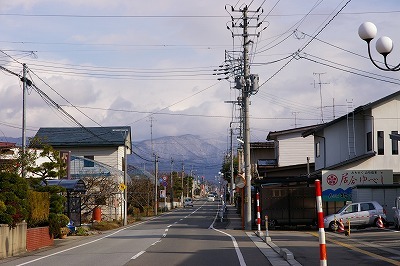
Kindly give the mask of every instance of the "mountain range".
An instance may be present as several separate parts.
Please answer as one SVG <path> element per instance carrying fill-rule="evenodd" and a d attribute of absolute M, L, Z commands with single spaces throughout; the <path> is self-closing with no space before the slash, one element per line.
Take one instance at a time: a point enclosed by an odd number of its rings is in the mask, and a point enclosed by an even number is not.
<path fill-rule="evenodd" d="M 172 171 L 180 171 L 184 170 L 186 174 L 190 174 L 193 176 L 204 176 L 207 180 L 212 180 L 217 176 L 222 166 L 226 150 L 226 141 L 215 139 L 205 139 L 199 136 L 187 134 L 188 135 L 162 137 L 151 140 L 145 140 L 132 143 L 132 155 L 128 157 L 128 163 L 137 167 L 141 167 L 150 172 L 154 172 L 155 166 L 154 160 L 157 155 L 158 163 L 159 173 L 170 173 Z"/>
<path fill-rule="evenodd" d="M 207 180 L 211 181 L 215 179 L 222 167 L 223 162 L 227 149 L 226 140 L 213 138 L 207 139 L 197 135 L 188 134 L 179 136 L 167 136 L 149 140 L 145 140 L 136 142 L 132 142 L 132 154 L 128 156 L 128 164 L 147 171 L 153 174 L 155 169 L 155 155 L 158 159 L 158 166 L 159 174 L 167 174 L 173 171 L 180 171 L 184 170 L 186 174 L 200 177 L 204 176 Z M 5 137 L 1 137 L 0 141 L 15 143 L 20 147 L 22 144 L 22 138 Z"/>

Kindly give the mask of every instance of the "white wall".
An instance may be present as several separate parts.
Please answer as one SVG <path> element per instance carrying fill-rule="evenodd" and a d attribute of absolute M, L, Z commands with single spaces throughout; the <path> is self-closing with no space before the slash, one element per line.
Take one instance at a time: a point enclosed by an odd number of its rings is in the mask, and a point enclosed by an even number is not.
<path fill-rule="evenodd" d="M 300 133 L 288 133 L 290 134 L 281 135 L 276 138 L 279 142 L 279 167 L 290 166 L 292 165 L 305 164 L 307 163 L 307 157 L 311 158 L 310 159 L 310 163 L 314 163 L 314 145 L 313 136 L 308 136 L 310 137 L 303 138 Z"/>
<path fill-rule="evenodd" d="M 400 155 L 392 155 L 392 142 L 388 135 L 393 131 L 398 131 L 400 134 L 400 97 L 398 97 L 375 107 L 363 114 L 358 114 L 355 119 L 356 145 L 356 157 L 367 153 L 367 141 L 366 136 L 367 132 L 372 132 L 373 151 L 377 152 L 377 131 L 384 131 L 384 155 L 376 155 L 365 160 L 361 160 L 345 166 L 337 168 L 338 170 L 351 169 L 355 170 L 362 169 L 366 170 L 381 169 L 392 169 L 394 173 L 400 172 Z M 316 159 L 315 169 L 318 170 L 343 162 L 350 159 L 348 149 L 347 119 L 345 119 L 324 129 L 322 133 L 316 132 L 314 142 L 321 141 L 321 157 Z M 317 136 L 325 136 L 326 152 L 326 158 L 323 157 L 324 149 L 323 147 L 324 139 Z M 326 165 L 323 164 L 326 159 Z"/>

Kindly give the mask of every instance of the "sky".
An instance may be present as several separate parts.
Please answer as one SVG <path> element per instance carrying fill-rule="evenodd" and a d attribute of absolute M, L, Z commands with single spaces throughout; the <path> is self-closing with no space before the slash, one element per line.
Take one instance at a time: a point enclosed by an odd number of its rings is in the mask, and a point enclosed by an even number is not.
<path fill-rule="evenodd" d="M 394 65 L 400 62 L 398 20 L 400 9 L 400 1 L 362 0 L 343 1 L 339 0 L 276 0 L 272 1 L 170 0 L 156 1 L 56 0 L 0 0 L 0 66 L 10 71 L 0 71 L 0 142 L 9 137 L 20 137 L 22 133 L 22 83 L 15 74 L 22 75 L 22 63 L 27 65 L 29 79 L 36 85 L 27 89 L 26 102 L 26 136 L 33 136 L 40 127 L 103 126 L 131 126 L 133 142 L 166 136 L 177 136 L 187 134 L 199 135 L 206 139 L 221 139 L 227 141 L 230 127 L 237 128 L 239 109 L 234 103 L 241 94 L 234 86 L 232 73 L 225 75 L 220 65 L 228 65 L 232 70 L 243 54 L 243 44 L 241 11 L 247 5 L 249 12 L 249 43 L 250 73 L 259 75 L 259 89 L 250 99 L 250 129 L 251 141 L 264 141 L 269 132 L 318 124 L 341 116 L 356 107 L 386 96 L 397 91 L 400 84 L 399 73 L 379 71 L 368 59 L 367 44 L 359 38 L 357 31 L 360 24 L 366 21 L 374 22 L 378 29 L 378 36 L 390 36 L 394 42 L 394 51 L 388 57 L 388 62 Z M 372 55 L 376 60 L 383 61 L 373 46 Z"/>

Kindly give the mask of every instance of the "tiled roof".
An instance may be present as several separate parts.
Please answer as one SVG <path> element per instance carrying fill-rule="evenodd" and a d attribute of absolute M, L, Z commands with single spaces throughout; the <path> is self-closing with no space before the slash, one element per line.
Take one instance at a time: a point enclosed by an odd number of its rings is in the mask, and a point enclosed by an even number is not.
<path fill-rule="evenodd" d="M 131 128 L 128 126 L 117 126 L 115 127 L 70 127 L 64 128 L 60 127 L 56 128 L 40 128 L 36 134 L 35 137 L 39 138 L 42 143 L 46 143 L 54 147 L 80 147 L 84 146 L 88 147 L 99 146 L 124 146 L 124 137 L 127 130 L 127 136 L 129 143 L 131 139 Z M 34 144 L 30 146 L 36 146 Z"/>
<path fill-rule="evenodd" d="M 15 143 L 5 142 L 0 142 L 0 148 L 15 148 L 16 146 L 16 144 Z"/>

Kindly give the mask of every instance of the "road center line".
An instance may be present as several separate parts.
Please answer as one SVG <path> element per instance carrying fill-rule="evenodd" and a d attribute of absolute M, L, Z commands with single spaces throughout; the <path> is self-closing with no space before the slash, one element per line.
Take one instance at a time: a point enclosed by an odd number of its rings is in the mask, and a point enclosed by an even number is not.
<path fill-rule="evenodd" d="M 131 260 L 135 260 L 136 259 L 141 255 L 145 253 L 145 251 L 142 251 L 136 254 L 136 255 L 131 258 Z"/>

